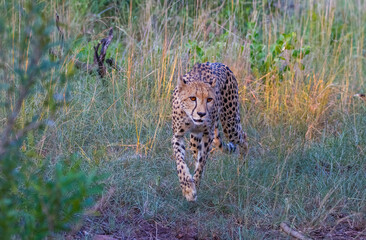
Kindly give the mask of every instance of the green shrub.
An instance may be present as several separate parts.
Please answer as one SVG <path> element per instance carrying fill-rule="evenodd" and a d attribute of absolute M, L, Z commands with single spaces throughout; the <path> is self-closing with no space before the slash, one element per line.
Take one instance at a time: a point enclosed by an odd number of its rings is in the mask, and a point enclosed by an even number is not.
<path fill-rule="evenodd" d="M 58 92 L 66 81 L 68 75 L 59 72 L 61 67 L 58 61 L 50 59 L 48 55 L 53 44 L 50 37 L 54 24 L 43 12 L 44 5 L 29 1 L 24 7 L 19 5 L 26 31 L 19 33 L 13 49 L 16 60 L 14 64 L 12 79 L 7 73 L 6 65 L 2 63 L 0 72 L 4 77 L 4 81 L 1 85 L 1 94 L 8 97 L 0 99 L 2 106 L 5 106 L 6 122 L 3 126 L 0 136 L 0 230 L 2 239 L 20 238 L 25 239 L 43 239 L 47 236 L 57 232 L 70 230 L 76 222 L 80 219 L 85 208 L 92 203 L 93 198 L 100 190 L 95 173 L 88 173 L 81 170 L 78 157 L 73 156 L 65 161 L 58 161 L 54 164 L 54 159 L 50 157 L 43 157 L 34 150 L 34 142 L 37 137 L 48 128 L 52 128 L 55 124 L 52 119 L 61 105 Z M 12 41 L 11 34 L 4 33 L 4 28 L 0 27 L 3 46 L 8 45 Z M 26 109 L 24 104 L 35 99 L 42 102 L 38 108 Z M 28 143 L 27 147 L 23 148 L 24 142 Z"/>
<path fill-rule="evenodd" d="M 301 61 L 304 57 L 310 53 L 310 47 L 306 46 L 299 48 L 295 47 L 297 41 L 295 32 L 285 33 L 281 34 L 274 44 L 273 44 L 267 49 L 266 45 L 262 41 L 258 32 L 253 23 L 249 23 L 249 30 L 248 37 L 251 42 L 250 49 L 250 58 L 251 66 L 253 73 L 255 77 L 259 78 L 268 73 L 272 72 L 276 74 L 278 73 L 280 78 L 282 79 L 282 74 L 295 66 L 295 63 L 302 71 L 305 67 Z M 286 61 L 285 54 L 286 50 L 288 53 L 288 62 L 285 66 L 281 66 L 280 63 L 281 60 Z"/>

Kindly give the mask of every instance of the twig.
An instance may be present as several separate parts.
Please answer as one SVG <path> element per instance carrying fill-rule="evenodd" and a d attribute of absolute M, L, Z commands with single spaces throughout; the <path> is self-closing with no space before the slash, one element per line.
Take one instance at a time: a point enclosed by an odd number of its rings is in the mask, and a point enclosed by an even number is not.
<path fill-rule="evenodd" d="M 60 38 L 61 46 L 61 51 L 63 50 L 64 38 L 64 34 L 61 29 L 59 25 L 60 24 L 59 21 L 59 16 L 57 12 L 56 13 L 56 26 L 58 30 Z"/>
<path fill-rule="evenodd" d="M 33 122 L 29 124 L 20 130 L 15 134 L 15 138 L 14 139 L 9 142 L 11 142 L 20 138 L 24 136 L 24 134 L 34 129 L 36 129 L 42 125 L 42 122 L 38 121 L 34 122 Z"/>
<path fill-rule="evenodd" d="M 299 232 L 295 230 L 290 227 L 284 222 L 283 221 L 280 225 L 281 228 L 284 232 L 293 237 L 301 240 L 311 240 L 311 238 L 306 237 L 306 236 Z"/>
<path fill-rule="evenodd" d="M 60 26 L 60 19 L 58 14 L 56 11 L 56 27 L 58 31 L 59 35 L 60 47 L 58 50 L 53 49 L 55 48 L 50 48 L 49 50 L 49 54 L 54 56 L 58 58 L 61 58 L 63 54 L 64 38 L 64 34 L 61 29 Z"/>

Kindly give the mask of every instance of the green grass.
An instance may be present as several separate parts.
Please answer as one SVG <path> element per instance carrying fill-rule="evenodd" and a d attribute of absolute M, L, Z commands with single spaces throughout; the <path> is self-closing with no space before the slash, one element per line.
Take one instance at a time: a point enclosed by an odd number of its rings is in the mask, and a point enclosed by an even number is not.
<path fill-rule="evenodd" d="M 357 231 L 365 238 L 366 212 L 366 106 L 364 101 L 353 97 L 354 93 L 364 92 L 365 61 L 366 5 L 361 1 L 321 1 L 313 4 L 303 1 L 283 0 L 280 7 L 267 1 L 228 1 L 223 4 L 208 2 L 197 8 L 196 2 L 134 1 L 131 7 L 125 3 L 119 5 L 112 1 L 91 8 L 94 14 L 110 9 L 101 15 L 91 15 L 85 8 L 75 8 L 82 3 L 53 1 L 47 3 L 47 8 L 57 10 L 71 39 L 82 33 L 83 25 L 98 34 L 113 25 L 115 34 L 108 52 L 124 70 L 119 72 L 110 69 L 104 85 L 100 77 L 75 70 L 63 91 L 68 91 L 65 103 L 58 112 L 55 120 L 56 126 L 47 128 L 43 136 L 35 135 L 32 146 L 27 138 L 23 145 L 24 149 L 34 148 L 44 158 L 50 157 L 53 162 L 76 153 L 83 161 L 82 167 L 87 170 L 94 169 L 101 175 L 105 175 L 105 193 L 112 187 L 115 191 L 94 216 L 85 217 L 82 230 L 76 229 L 76 236 L 87 238 L 95 234 L 112 235 L 122 238 L 147 238 L 157 235 L 159 239 L 169 239 L 183 235 L 204 239 L 287 239 L 286 235 L 279 232 L 279 224 L 283 221 L 311 236 L 316 236 L 316 230 L 334 233 L 337 227 Z M 209 158 L 196 203 L 188 203 L 181 194 L 170 141 L 171 137 L 170 99 L 177 77 L 185 73 L 197 61 L 223 62 L 231 68 L 238 79 L 242 119 L 249 138 L 250 151 L 244 162 L 235 155 L 227 155 L 214 151 Z M 254 66 L 259 69 L 282 34 L 296 33 L 293 47 L 297 50 L 309 45 L 310 53 L 301 60 L 289 56 L 289 70 L 281 75 L 280 70 L 286 60 L 271 63 L 271 71 L 252 71 Z M 92 45 L 84 38 L 74 43 L 70 41 L 73 53 L 83 61 L 92 61 Z M 19 122 L 32 117 L 37 111 L 40 94 L 25 103 Z M 7 34 L 22 30 L 24 23 L 20 22 L 16 7 L 6 17 L 13 20 Z M 256 48 L 256 59 L 250 58 L 251 46 Z M 90 36 L 95 42 L 106 35 L 96 34 Z M 254 31 L 259 34 L 254 42 L 249 36 Z M 281 52 L 284 59 L 292 49 Z M 194 166 L 192 157 L 188 157 L 191 168 Z M 300 62 L 305 66 L 304 71 L 298 68 Z M 11 57 L 6 57 L 6 62 L 11 62 Z M 6 112 L 1 111 L 1 120 Z"/>

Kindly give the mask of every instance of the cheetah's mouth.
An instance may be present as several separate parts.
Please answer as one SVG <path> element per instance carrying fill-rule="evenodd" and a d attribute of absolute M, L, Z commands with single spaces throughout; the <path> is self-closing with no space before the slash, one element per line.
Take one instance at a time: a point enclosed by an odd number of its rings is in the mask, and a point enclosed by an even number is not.
<path fill-rule="evenodd" d="M 194 122 L 199 123 L 203 123 L 203 120 L 201 119 L 194 119 L 192 118 Z"/>

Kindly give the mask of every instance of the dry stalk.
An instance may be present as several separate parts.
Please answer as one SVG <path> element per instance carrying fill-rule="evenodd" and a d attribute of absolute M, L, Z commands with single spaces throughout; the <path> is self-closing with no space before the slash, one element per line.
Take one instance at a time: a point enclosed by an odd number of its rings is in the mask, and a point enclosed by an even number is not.
<path fill-rule="evenodd" d="M 281 229 L 287 234 L 297 239 L 304 240 L 311 240 L 311 238 L 306 237 L 306 236 L 299 232 L 295 230 L 290 227 L 284 222 L 283 221 L 280 225 Z"/>

